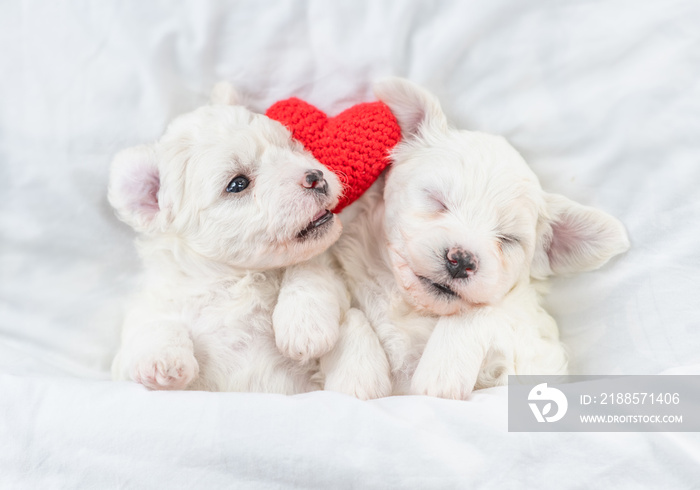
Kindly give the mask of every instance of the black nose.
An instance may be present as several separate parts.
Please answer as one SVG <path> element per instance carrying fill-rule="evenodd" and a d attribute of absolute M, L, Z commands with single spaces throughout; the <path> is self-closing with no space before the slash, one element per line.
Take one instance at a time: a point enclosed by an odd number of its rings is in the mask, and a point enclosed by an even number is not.
<path fill-rule="evenodd" d="M 326 181 L 323 176 L 323 172 L 319 170 L 308 170 L 305 174 L 302 184 L 303 187 L 325 194 L 328 192 L 328 185 Z"/>
<path fill-rule="evenodd" d="M 456 247 L 446 251 L 445 260 L 446 268 L 451 277 L 455 279 L 466 278 L 475 273 L 478 267 L 477 259 L 474 255 L 460 248 Z"/>

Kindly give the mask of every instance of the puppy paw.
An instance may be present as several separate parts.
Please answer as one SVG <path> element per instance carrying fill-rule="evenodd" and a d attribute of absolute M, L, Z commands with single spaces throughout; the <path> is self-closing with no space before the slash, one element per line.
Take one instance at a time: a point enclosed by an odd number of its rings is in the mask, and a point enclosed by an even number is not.
<path fill-rule="evenodd" d="M 430 366 L 419 364 L 412 378 L 410 392 L 414 395 L 420 395 L 459 400 L 467 400 L 473 390 L 476 380 L 470 377 L 461 375 L 457 372 L 452 372 L 439 369 L 431 369 Z"/>
<path fill-rule="evenodd" d="M 378 398 L 388 396 L 392 393 L 392 383 L 390 366 L 385 352 L 377 336 L 366 317 L 359 309 L 351 308 L 346 314 L 340 330 L 341 334 L 337 346 L 327 355 L 322 357 L 320 361 L 320 368 L 325 377 L 324 389 L 351 395 L 363 400 Z"/>
<path fill-rule="evenodd" d="M 391 395 L 392 389 L 392 384 L 389 372 L 381 372 L 363 369 L 359 365 L 357 369 L 347 370 L 340 372 L 336 371 L 327 375 L 324 388 L 326 390 L 347 394 L 362 400 L 374 399 L 384 397 Z"/>
<path fill-rule="evenodd" d="M 274 311 L 272 320 L 277 347 L 284 356 L 303 363 L 321 357 L 332 349 L 338 340 L 339 332 L 339 314 L 337 305 L 326 306 L 322 304 L 312 305 L 297 304 L 291 305 L 287 302 L 279 302 Z"/>
<path fill-rule="evenodd" d="M 199 375 L 199 365 L 192 351 L 184 348 L 170 348 L 154 354 L 142 357 L 133 364 L 131 371 L 131 377 L 135 382 L 140 383 L 152 390 L 183 390 Z"/>

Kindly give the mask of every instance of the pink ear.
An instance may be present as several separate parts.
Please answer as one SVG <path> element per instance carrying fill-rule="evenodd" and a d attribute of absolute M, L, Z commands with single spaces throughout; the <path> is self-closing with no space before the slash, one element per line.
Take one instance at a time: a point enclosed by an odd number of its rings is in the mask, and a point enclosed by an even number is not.
<path fill-rule="evenodd" d="M 160 187 L 160 181 L 156 155 L 152 146 L 143 145 L 124 150 L 117 154 L 112 162 L 108 196 L 111 204 L 116 210 L 120 219 L 130 225 L 138 231 L 148 231 L 152 229 L 156 218 L 160 210 L 158 199 L 158 194 Z"/>
<path fill-rule="evenodd" d="M 630 245 L 624 226 L 617 219 L 602 211 L 576 203 L 562 196 L 550 194 L 546 196 L 547 210 L 540 224 L 537 246 L 531 272 L 534 277 L 542 278 L 552 274 L 567 274 L 592 270 L 601 266 L 611 258 L 627 250 Z"/>
<path fill-rule="evenodd" d="M 389 107 L 396 118 L 401 128 L 403 137 L 407 137 L 419 135 L 423 129 L 430 127 L 439 130 L 447 130 L 447 120 L 436 97 L 421 87 L 405 79 L 397 77 L 390 77 L 377 82 L 373 86 L 375 96 Z"/>

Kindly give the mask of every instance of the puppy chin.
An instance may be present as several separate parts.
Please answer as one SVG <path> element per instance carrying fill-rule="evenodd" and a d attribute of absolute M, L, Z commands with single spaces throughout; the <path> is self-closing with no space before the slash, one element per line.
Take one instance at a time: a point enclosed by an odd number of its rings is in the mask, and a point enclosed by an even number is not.
<path fill-rule="evenodd" d="M 439 316 L 448 316 L 458 314 L 463 310 L 465 306 L 462 300 L 458 298 L 448 300 L 435 297 L 432 293 L 414 289 L 412 290 L 405 290 L 409 302 L 419 311 L 428 313 Z"/>
<path fill-rule="evenodd" d="M 337 215 L 334 215 L 332 221 L 324 225 L 324 229 L 312 234 L 302 237 L 297 236 L 284 244 L 280 245 L 280 253 L 275 254 L 278 258 L 273 267 L 287 267 L 311 259 L 324 252 L 339 239 L 342 232 L 342 225 Z"/>
<path fill-rule="evenodd" d="M 312 234 L 296 240 L 298 249 L 298 253 L 306 257 L 302 260 L 307 260 L 325 251 L 339 239 L 342 233 L 343 228 L 340 220 L 337 215 L 333 215 L 332 221 L 323 226 L 326 228 L 317 233 Z"/>
<path fill-rule="evenodd" d="M 452 315 L 458 313 L 462 308 L 462 300 L 457 296 L 449 298 L 445 297 L 440 297 L 433 292 L 428 290 L 421 280 L 413 271 L 405 259 L 398 253 L 394 247 L 389 246 L 389 252 L 393 273 L 408 302 L 412 305 L 419 311 L 436 315 L 443 316 Z"/>

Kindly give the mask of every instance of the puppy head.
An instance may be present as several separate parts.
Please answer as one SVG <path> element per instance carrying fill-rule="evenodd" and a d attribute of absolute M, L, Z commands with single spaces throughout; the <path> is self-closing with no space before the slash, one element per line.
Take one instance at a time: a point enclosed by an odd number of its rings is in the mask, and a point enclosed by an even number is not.
<path fill-rule="evenodd" d="M 113 161 L 110 180 L 109 199 L 121 219 L 149 237 L 171 236 L 204 259 L 228 264 L 238 268 L 259 270 L 280 267 L 306 260 L 328 248 L 341 234 L 341 223 L 328 211 L 336 205 L 341 187 L 336 177 L 309 154 L 280 123 L 239 106 L 236 91 L 228 84 L 218 84 L 214 91 L 211 104 L 176 118 L 156 144 L 127 149 L 118 154 Z"/>
<path fill-rule="evenodd" d="M 501 137 L 475 132 L 451 130 L 435 97 L 405 80 L 391 79 L 375 85 L 375 94 L 392 109 L 402 128 L 402 141 L 394 151 L 394 160 L 386 181 L 385 191 L 387 240 L 394 274 L 401 289 L 416 307 L 440 315 L 454 314 L 466 308 L 497 303 L 520 281 L 528 281 L 530 277 L 541 279 L 553 274 L 570 273 L 595 269 L 630 246 L 622 223 L 607 214 L 543 191 L 536 177 L 519 154 Z"/>

